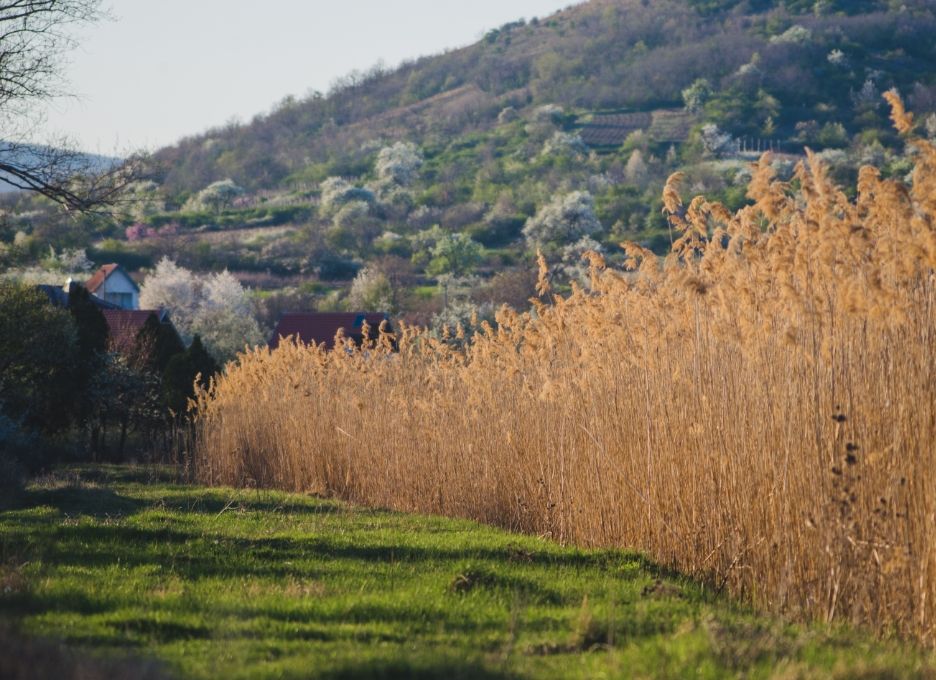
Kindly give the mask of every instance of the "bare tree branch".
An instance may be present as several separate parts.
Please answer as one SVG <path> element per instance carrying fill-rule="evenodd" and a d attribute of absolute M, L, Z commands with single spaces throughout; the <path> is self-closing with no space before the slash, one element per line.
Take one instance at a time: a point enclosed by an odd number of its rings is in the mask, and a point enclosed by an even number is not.
<path fill-rule="evenodd" d="M 61 95 L 62 58 L 76 43 L 68 28 L 102 19 L 99 0 L 0 0 L 0 181 L 16 188 L 38 193 L 70 210 L 84 212 L 110 213 L 123 199 L 127 185 L 140 179 L 141 158 L 136 157 L 123 161 L 102 164 L 89 155 L 81 153 L 68 144 L 38 145 L 28 142 L 20 127 L 25 120 L 36 116 L 36 105 Z"/>

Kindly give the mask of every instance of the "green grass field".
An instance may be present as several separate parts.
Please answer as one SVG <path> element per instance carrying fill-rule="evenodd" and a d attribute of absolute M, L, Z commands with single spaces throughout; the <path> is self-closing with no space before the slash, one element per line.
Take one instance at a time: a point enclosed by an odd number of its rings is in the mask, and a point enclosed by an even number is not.
<path fill-rule="evenodd" d="M 933 657 L 906 643 L 876 642 L 858 631 L 790 625 L 758 616 L 627 551 L 582 551 L 461 521 L 399 514 L 298 495 L 190 487 L 174 483 L 166 472 L 145 468 L 82 467 L 66 469 L 35 485 L 0 514 L 0 618 L 27 634 L 55 640 L 95 656 L 157 660 L 169 675 L 185 678 L 429 678 L 778 677 L 933 677 Z"/>

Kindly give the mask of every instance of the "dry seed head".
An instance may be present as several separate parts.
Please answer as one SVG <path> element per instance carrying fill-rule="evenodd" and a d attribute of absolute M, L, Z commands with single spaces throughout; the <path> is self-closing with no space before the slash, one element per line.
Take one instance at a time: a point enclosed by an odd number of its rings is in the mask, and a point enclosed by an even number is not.
<path fill-rule="evenodd" d="M 884 92 L 883 96 L 891 106 L 891 118 L 896 129 L 902 134 L 909 134 L 913 128 L 913 117 L 912 113 L 906 111 L 904 104 L 896 88 Z"/>
<path fill-rule="evenodd" d="M 365 318 L 362 323 L 361 331 L 362 333 L 362 349 L 370 349 L 372 344 L 370 336 L 371 327 Z"/>
<path fill-rule="evenodd" d="M 679 192 L 679 187 L 686 175 L 682 172 L 676 172 L 669 176 L 664 187 L 663 198 L 664 212 L 673 215 L 678 213 L 683 204 Z"/>
<path fill-rule="evenodd" d="M 549 282 L 549 269 L 545 257 L 539 249 L 537 251 L 538 276 L 537 280 L 536 289 L 537 295 L 541 297 L 547 296 L 551 289 Z"/>

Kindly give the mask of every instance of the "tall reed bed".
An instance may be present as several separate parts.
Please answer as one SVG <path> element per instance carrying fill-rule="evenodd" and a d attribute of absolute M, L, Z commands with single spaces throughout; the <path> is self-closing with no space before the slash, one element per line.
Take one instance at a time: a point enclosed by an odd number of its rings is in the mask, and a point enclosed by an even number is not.
<path fill-rule="evenodd" d="M 852 621 L 934 642 L 936 591 L 936 146 L 915 140 L 916 167 L 910 187 L 863 167 L 854 201 L 829 180 L 826 169 L 811 155 L 788 183 L 775 178 L 768 155 L 757 164 L 749 191 L 754 204 L 734 214 L 700 196 L 684 205 L 675 175 L 667 185 L 663 201 L 679 237 L 666 259 L 627 243 L 627 271 L 612 270 L 591 254 L 591 287 L 549 300 L 547 273 L 541 270 L 541 297 L 529 314 L 502 309 L 495 326 L 452 330 L 452 337 L 437 339 L 409 326 L 366 347 L 330 351 L 291 344 L 246 352 L 197 403 L 198 475 L 206 482 L 325 492 L 358 502 L 406 510 L 468 517 L 581 545 L 630 546 L 762 606 L 800 617 Z M 897 107 L 896 118 L 906 131 L 907 117 Z"/>

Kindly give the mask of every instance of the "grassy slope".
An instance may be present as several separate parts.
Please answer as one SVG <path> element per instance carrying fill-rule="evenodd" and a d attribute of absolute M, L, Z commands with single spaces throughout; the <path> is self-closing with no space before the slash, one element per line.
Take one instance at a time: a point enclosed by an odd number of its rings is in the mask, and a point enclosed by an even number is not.
<path fill-rule="evenodd" d="M 85 468 L 68 470 L 31 489 L 15 507 L 0 513 L 0 614 L 31 632 L 99 653 L 155 656 L 180 676 L 193 678 L 402 677 L 743 677 L 916 676 L 932 670 L 932 658 L 906 645 L 874 643 L 855 631 L 794 627 L 752 614 L 627 552 L 570 550 L 536 538 L 517 536 L 467 522 L 362 509 L 327 500 L 276 493 L 194 488 L 152 479 L 154 472 L 141 469 Z"/>

